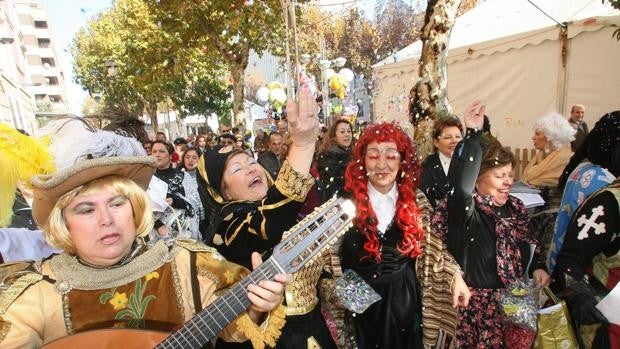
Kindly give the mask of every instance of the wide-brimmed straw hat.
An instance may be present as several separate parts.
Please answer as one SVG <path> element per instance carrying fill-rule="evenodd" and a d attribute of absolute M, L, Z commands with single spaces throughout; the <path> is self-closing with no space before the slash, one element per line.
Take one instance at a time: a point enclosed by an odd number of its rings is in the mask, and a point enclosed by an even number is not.
<path fill-rule="evenodd" d="M 33 188 L 34 198 L 32 205 L 33 215 L 36 222 L 41 226 L 46 222 L 52 209 L 61 196 L 78 187 L 97 179 L 112 175 L 116 175 L 129 178 L 146 191 L 156 168 L 155 158 L 143 156 L 128 156 L 126 157 L 106 157 L 84 160 L 73 166 L 64 169 L 51 175 L 42 175 L 31 177 L 31 183 Z"/>

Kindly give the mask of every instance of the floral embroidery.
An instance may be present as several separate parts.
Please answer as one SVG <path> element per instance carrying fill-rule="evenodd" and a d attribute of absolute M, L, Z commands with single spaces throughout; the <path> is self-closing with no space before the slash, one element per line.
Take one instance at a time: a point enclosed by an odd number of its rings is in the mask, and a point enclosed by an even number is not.
<path fill-rule="evenodd" d="M 126 293 L 122 293 L 114 292 L 114 296 L 109 301 L 109 303 L 113 306 L 114 310 L 120 310 L 125 309 L 128 302 L 128 297 L 127 299 Z"/>
<path fill-rule="evenodd" d="M 155 271 L 146 275 L 143 283 L 142 279 L 136 280 L 134 292 L 129 294 L 129 298 L 125 293 L 118 293 L 115 287 L 109 291 L 102 294 L 99 299 L 101 304 L 109 303 L 117 312 L 115 316 L 115 320 L 129 320 L 129 327 L 142 327 L 144 323 L 144 317 L 148 306 L 150 302 L 157 298 L 155 295 L 148 295 L 145 297 L 144 293 L 150 280 L 159 278 L 159 273 Z"/>
<path fill-rule="evenodd" d="M 148 281 L 152 279 L 158 279 L 159 277 L 159 273 L 156 271 L 153 272 L 146 275 L 146 281 Z"/>

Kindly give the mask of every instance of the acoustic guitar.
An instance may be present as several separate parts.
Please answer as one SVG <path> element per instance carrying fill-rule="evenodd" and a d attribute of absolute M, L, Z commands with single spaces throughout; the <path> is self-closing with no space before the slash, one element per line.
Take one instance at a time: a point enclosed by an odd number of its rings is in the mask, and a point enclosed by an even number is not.
<path fill-rule="evenodd" d="M 111 348 L 132 349 L 155 348 L 167 349 L 174 348 L 201 348 L 212 342 L 223 329 L 251 305 L 246 292 L 248 284 L 255 284 L 263 280 L 272 280 L 277 273 L 293 273 L 301 268 L 323 249 L 328 247 L 335 237 L 344 233 L 350 226 L 355 213 L 355 206 L 351 201 L 340 198 L 333 198 L 310 214 L 289 230 L 291 234 L 274 248 L 271 257 L 260 265 L 223 295 L 215 300 L 181 327 L 172 333 L 133 329 L 107 329 L 86 331 L 61 338 L 44 345 L 44 349 L 88 348 L 87 349 Z"/>

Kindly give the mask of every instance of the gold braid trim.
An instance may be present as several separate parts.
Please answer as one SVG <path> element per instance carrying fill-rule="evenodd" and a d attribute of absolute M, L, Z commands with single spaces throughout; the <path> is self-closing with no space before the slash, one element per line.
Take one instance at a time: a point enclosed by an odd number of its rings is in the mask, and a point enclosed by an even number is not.
<path fill-rule="evenodd" d="M 237 320 L 236 324 L 240 332 L 241 332 L 251 341 L 252 345 L 255 349 L 264 349 L 266 344 L 270 347 L 275 347 L 276 341 L 281 336 L 281 329 L 285 323 L 285 306 L 281 304 L 269 313 L 266 327 L 263 331 L 257 324 L 252 321 L 247 312 L 243 313 Z"/>
<path fill-rule="evenodd" d="M 189 251 L 196 252 L 205 252 L 219 254 L 219 252 L 214 248 L 206 245 L 201 242 L 195 240 L 187 239 L 178 239 L 174 241 L 175 245 L 183 248 Z"/>
<path fill-rule="evenodd" d="M 43 275 L 32 272 L 28 272 L 11 283 L 9 287 L 5 290 L 0 292 L 0 315 L 4 314 L 11 304 L 30 286 L 43 279 Z"/>
<path fill-rule="evenodd" d="M 311 174 L 303 175 L 295 171 L 288 162 L 285 160 L 278 174 L 275 184 L 276 188 L 284 195 L 291 198 L 296 201 L 301 202 L 305 201 L 306 196 L 315 181 Z"/>

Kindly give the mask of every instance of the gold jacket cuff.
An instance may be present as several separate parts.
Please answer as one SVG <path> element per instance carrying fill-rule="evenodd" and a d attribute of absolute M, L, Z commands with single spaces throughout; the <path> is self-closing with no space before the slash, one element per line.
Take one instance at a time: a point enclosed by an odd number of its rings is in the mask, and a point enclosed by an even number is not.
<path fill-rule="evenodd" d="M 303 175 L 294 170 L 286 160 L 282 166 L 278 174 L 275 184 L 276 188 L 284 195 L 296 201 L 301 202 L 305 201 L 306 196 L 312 186 L 315 182 L 313 177 L 309 174 Z"/>

